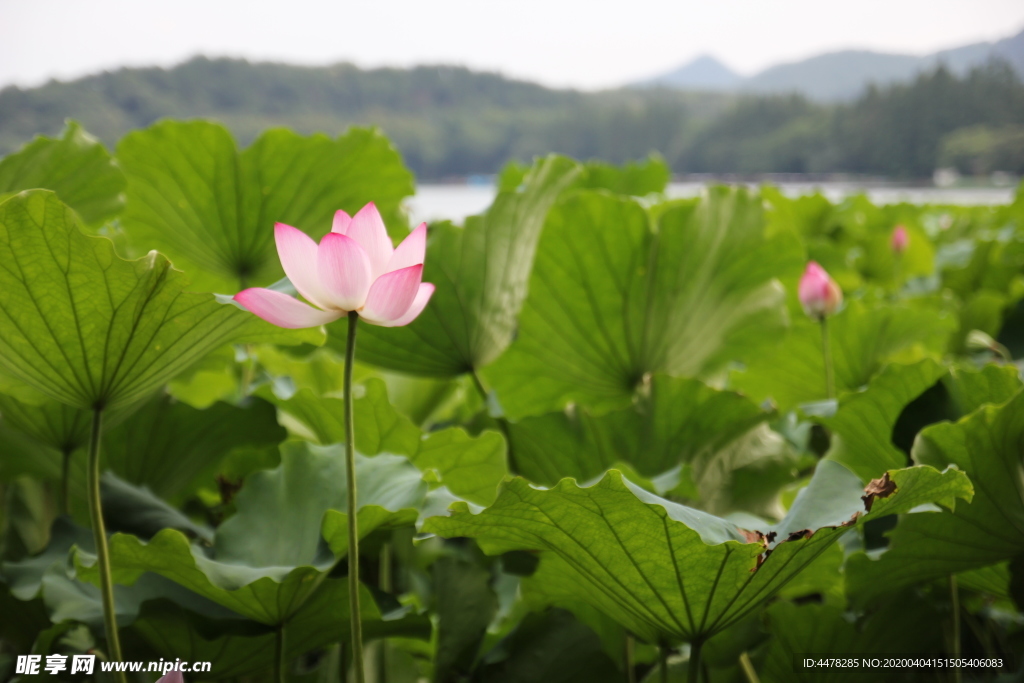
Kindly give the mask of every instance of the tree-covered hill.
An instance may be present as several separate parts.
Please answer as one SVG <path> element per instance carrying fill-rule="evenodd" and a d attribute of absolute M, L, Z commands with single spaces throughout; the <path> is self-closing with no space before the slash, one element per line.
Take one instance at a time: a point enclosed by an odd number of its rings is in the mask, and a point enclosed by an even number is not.
<path fill-rule="evenodd" d="M 349 65 L 302 67 L 199 57 L 171 69 L 131 68 L 29 89 L 11 87 L 0 91 L 0 153 L 9 153 L 37 133 L 54 134 L 72 117 L 111 145 L 126 132 L 165 117 L 209 117 L 226 123 L 243 144 L 268 127 L 287 126 L 299 131 L 336 133 L 351 125 L 378 125 L 396 142 L 410 167 L 424 180 L 496 171 L 509 159 L 523 160 L 553 151 L 581 158 L 600 157 L 617 163 L 656 151 L 678 172 L 753 173 L 778 172 L 849 172 L 908 177 L 928 177 L 937 165 L 954 162 L 965 170 L 1024 172 L 1024 152 L 1016 142 L 1024 129 L 1024 86 L 1007 66 L 993 63 L 960 79 L 941 69 L 922 75 L 911 84 L 871 90 L 853 103 L 832 106 L 817 104 L 797 96 L 763 96 L 628 89 L 591 93 L 551 89 L 497 75 L 444 66 L 365 70 Z"/>

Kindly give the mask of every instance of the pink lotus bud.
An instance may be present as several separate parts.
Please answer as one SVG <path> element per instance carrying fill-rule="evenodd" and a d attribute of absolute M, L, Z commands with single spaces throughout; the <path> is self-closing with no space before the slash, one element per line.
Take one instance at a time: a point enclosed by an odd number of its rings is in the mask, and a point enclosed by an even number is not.
<path fill-rule="evenodd" d="M 805 312 L 809 316 L 819 320 L 834 313 L 842 303 L 843 297 L 841 289 L 820 265 L 813 261 L 808 263 L 799 285 L 799 298 Z"/>
<path fill-rule="evenodd" d="M 893 251 L 897 256 L 902 255 L 905 251 L 909 244 L 909 236 L 906 229 L 903 225 L 897 225 L 892 233 L 890 244 Z"/>

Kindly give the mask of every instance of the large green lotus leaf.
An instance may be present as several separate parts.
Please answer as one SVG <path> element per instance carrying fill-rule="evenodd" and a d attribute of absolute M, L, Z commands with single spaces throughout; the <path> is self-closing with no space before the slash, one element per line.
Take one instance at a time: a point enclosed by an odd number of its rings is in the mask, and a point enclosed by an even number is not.
<path fill-rule="evenodd" d="M 653 230 L 648 214 L 637 201 L 598 192 L 579 192 L 563 200 L 550 215 L 541 240 L 517 339 L 507 353 L 484 373 L 496 389 L 505 412 L 513 419 L 558 410 L 573 401 L 601 411 L 626 406 L 648 373 L 663 373 L 675 376 L 697 376 L 714 371 L 728 361 L 745 357 L 786 323 L 783 292 L 775 278 L 798 271 L 802 261 L 799 245 L 789 237 L 766 238 L 759 199 L 744 189 L 712 188 L 701 202 L 667 209 Z"/>
<path fill-rule="evenodd" d="M 214 484 L 213 474 L 224 457 L 237 448 L 274 449 L 288 434 L 276 423 L 274 407 L 259 399 L 251 399 L 244 408 L 219 402 L 207 410 L 198 410 L 160 394 L 152 397 L 134 412 L 114 410 L 111 420 L 106 420 L 102 451 L 104 467 L 132 484 L 144 486 L 161 498 L 177 500 L 193 491 L 207 479 Z M 73 507 L 77 515 L 87 517 L 85 497 L 86 457 L 81 451 L 88 441 L 90 415 L 85 411 L 51 401 L 37 407 L 0 394 L 0 425 L 9 424 L 23 433 L 4 440 L 0 446 L 0 479 L 25 473 L 53 480 L 61 476 L 61 460 L 64 453 L 73 454 L 69 471 Z"/>
<path fill-rule="evenodd" d="M 88 412 L 44 397 L 38 404 L 27 403 L 12 396 L 0 393 L 0 481 L 9 481 L 24 474 L 44 479 L 57 480 L 62 476 L 63 460 L 88 442 L 90 428 L 90 416 Z"/>
<path fill-rule="evenodd" d="M 101 474 L 100 485 L 104 518 L 108 532 L 121 532 L 133 534 L 147 539 L 164 529 L 169 528 L 181 530 L 192 538 L 197 538 L 208 543 L 212 541 L 212 531 L 206 525 L 195 522 L 177 508 L 155 495 L 148 487 L 133 485 L 108 471 Z M 83 500 L 76 511 L 80 518 L 87 519 L 89 514 Z"/>
<path fill-rule="evenodd" d="M 525 418 L 508 426 L 518 473 L 536 483 L 552 485 L 565 476 L 587 481 L 620 462 L 630 463 L 642 476 L 653 477 L 682 464 L 705 459 L 771 416 L 750 400 L 737 393 L 713 389 L 697 380 L 655 375 L 644 393 L 628 408 L 596 416 L 584 408 Z"/>
<path fill-rule="evenodd" d="M 217 663 L 209 677 L 214 680 L 227 679 L 269 671 L 273 668 L 276 633 L 252 622 L 216 620 L 189 613 L 172 603 L 157 601 L 144 605 L 134 627 L 163 658 L 197 661 L 213 661 Z M 348 596 L 345 579 L 328 579 L 314 596 L 288 622 L 285 633 L 288 660 L 293 660 L 304 654 L 335 642 L 343 642 L 349 637 Z M 384 637 L 430 638 L 430 621 L 424 616 L 413 615 L 395 619 L 382 618 L 369 591 L 362 586 L 360 601 L 364 639 L 369 640 Z"/>
<path fill-rule="evenodd" d="M 218 304 L 211 295 L 186 293 L 184 276 L 171 268 L 168 261 L 155 252 L 134 262 L 117 258 L 110 240 L 82 235 L 75 215 L 50 191 L 30 191 L 15 196 L 0 205 L 0 345 L 0 369 L 29 384 L 54 399 L 81 408 L 114 408 L 134 403 L 215 348 L 232 341 L 315 342 L 322 338 L 318 330 L 282 331 L 237 308 Z"/>
<path fill-rule="evenodd" d="M 450 683 L 465 680 L 471 675 L 488 627 L 498 610 L 499 602 L 491 585 L 491 575 L 488 569 L 470 561 L 455 557 L 442 557 L 432 565 L 433 585 L 437 619 L 437 648 L 434 660 L 434 683 Z"/>
<path fill-rule="evenodd" d="M 956 574 L 958 590 L 969 590 L 976 591 L 1001 600 L 1011 600 L 1011 583 L 1012 579 L 1010 565 L 1010 561 L 992 565 Z"/>
<path fill-rule="evenodd" d="M 211 548 L 191 544 L 186 536 L 177 530 L 163 530 L 146 543 L 130 535 L 116 534 L 109 540 L 115 581 L 130 584 L 145 571 L 155 572 L 237 613 L 264 624 L 278 625 L 298 610 L 346 550 L 346 543 L 333 540 L 346 526 L 331 521 L 327 511 L 345 509 L 347 492 L 343 448 L 324 448 L 298 443 L 283 448 L 281 467 L 249 476 L 235 500 L 237 512 L 218 528 Z M 359 511 L 360 532 L 363 537 L 384 524 L 412 524 L 428 490 L 419 472 L 404 457 L 381 455 L 372 458 L 358 457 Z M 94 579 L 97 570 L 87 557 L 79 560 L 81 574 Z M 323 527 L 332 541 L 330 549 L 320 532 Z"/>
<path fill-rule="evenodd" d="M 704 453 L 690 465 L 689 483 L 680 475 L 680 483 L 669 490 L 674 498 L 699 500 L 701 509 L 720 515 L 735 512 L 744 512 L 768 518 L 778 519 L 786 513 L 779 496 L 781 489 L 794 483 L 800 473 L 814 466 L 814 456 L 796 451 L 786 439 L 767 424 L 761 424 L 716 450 Z M 674 480 L 663 477 L 660 481 L 671 484 Z M 692 486 L 696 491 L 688 491 L 687 486 Z"/>
<path fill-rule="evenodd" d="M 589 189 L 604 189 L 617 194 L 640 196 L 663 192 L 671 178 L 671 169 L 660 155 L 653 154 L 645 159 L 635 162 L 628 162 L 620 167 L 598 161 L 587 161 L 577 186 Z"/>
<path fill-rule="evenodd" d="M 858 522 L 891 514 L 904 513 L 926 502 L 952 507 L 958 497 L 970 496 L 970 484 L 962 472 L 919 467 L 889 472 L 897 490 L 887 497 L 872 497 L 871 511 L 866 513 L 860 480 L 842 466 L 825 460 L 782 522 L 759 532 L 746 531 L 724 519 L 662 499 L 628 482 L 614 469 L 595 485 L 584 489 L 568 478 L 550 490 L 535 489 L 520 477 L 508 482 L 495 504 L 475 516 L 464 505 L 456 504 L 450 517 L 431 518 L 423 529 L 447 537 L 472 536 L 489 555 L 515 550 L 541 551 L 541 571 L 550 583 L 554 574 L 562 574 L 567 598 L 590 603 L 645 641 L 706 638 L 728 626 L 770 597 Z"/>
<path fill-rule="evenodd" d="M 91 419 L 89 412 L 61 403 L 48 400 L 38 405 L 30 404 L 4 394 L 0 394 L 0 416 L 5 424 L 49 449 L 70 453 L 86 445 L 89 438 Z"/>
<path fill-rule="evenodd" d="M 909 363 L 928 357 L 937 357 L 946 349 L 946 340 L 956 327 L 954 318 L 927 307 L 912 307 L 905 305 L 881 305 L 867 306 L 851 301 L 844 310 L 828 319 L 837 394 L 861 389 L 889 361 Z M 799 404 L 824 399 L 827 394 L 820 325 L 806 318 L 793 326 L 776 347 L 749 360 L 745 371 L 733 373 L 733 382 L 739 389 L 758 399 L 771 398 L 784 411 Z"/>
<path fill-rule="evenodd" d="M 383 381 L 372 377 L 364 385 L 354 404 L 357 451 L 370 456 L 380 453 L 400 454 L 408 457 L 422 472 L 433 471 L 435 479 L 456 495 L 471 502 L 486 505 L 494 501 L 498 485 L 507 473 L 505 441 L 498 433 L 487 431 L 473 438 L 460 428 L 449 428 L 424 435 L 410 420 L 396 411 L 388 401 L 386 386 Z M 297 421 L 303 428 L 304 435 L 324 445 L 345 442 L 344 415 L 344 399 L 318 396 L 305 388 L 286 400 L 280 398 L 268 387 L 261 387 L 257 393 L 276 405 L 289 419 L 284 422 Z"/>
<path fill-rule="evenodd" d="M 98 631 L 104 627 L 104 613 L 101 592 L 97 586 L 70 578 L 65 568 L 58 564 L 49 566 L 42 578 L 42 598 L 53 623 L 72 621 L 87 624 Z M 116 616 L 119 628 L 123 628 L 135 621 L 143 602 L 160 598 L 172 600 L 179 604 L 225 614 L 230 612 L 166 578 L 148 572 L 131 586 L 116 586 L 114 592 Z"/>
<path fill-rule="evenodd" d="M 580 172 L 576 163 L 564 157 L 551 156 L 537 162 L 527 177 L 522 191 L 500 191 L 489 209 L 482 215 L 469 217 L 462 229 L 447 222 L 431 227 L 422 280 L 435 284 L 436 290 L 427 308 L 412 324 L 395 329 L 361 325 L 357 347 L 358 359 L 371 364 L 413 374 L 440 377 L 454 376 L 483 367 L 500 355 L 513 339 L 518 314 L 525 298 L 536 247 L 550 206 Z M 347 331 L 347 318 L 330 325 L 332 344 L 343 345 Z"/>
<path fill-rule="evenodd" d="M 767 610 L 767 629 L 773 637 L 767 649 L 767 660 L 758 672 L 765 683 L 779 683 L 872 682 L 888 680 L 908 680 L 903 672 L 889 671 L 890 679 L 877 668 L 846 667 L 836 668 L 803 668 L 802 658 L 847 657 L 860 661 L 864 657 L 942 655 L 942 615 L 925 601 L 909 595 L 854 623 L 839 607 L 811 604 L 799 605 L 781 601 L 774 604 Z"/>
<path fill-rule="evenodd" d="M 287 432 L 276 423 L 274 406 L 258 398 L 251 398 L 243 407 L 219 402 L 204 410 L 198 410 L 162 394 L 154 397 L 129 418 L 104 434 L 103 451 L 104 466 L 128 482 L 146 487 L 159 497 L 172 501 L 178 501 L 204 483 L 214 484 L 214 476 L 221 461 L 235 449 L 246 448 L 273 450 L 287 437 Z M 85 457 L 77 459 L 74 473 L 85 487 Z"/>
<path fill-rule="evenodd" d="M 840 400 L 834 416 L 820 420 L 831 432 L 831 445 L 826 457 L 842 464 L 866 481 L 880 476 L 887 470 L 908 465 L 908 455 L 894 445 L 892 439 L 893 430 L 903 409 L 946 373 L 946 367 L 927 359 L 911 365 L 892 364 L 883 369 L 863 391 L 845 394 Z"/>
<path fill-rule="evenodd" d="M 153 601 L 143 605 L 133 628 L 164 658 L 170 660 L 177 658 L 187 661 L 213 661 L 216 665 L 207 677 L 214 680 L 228 679 L 271 671 L 274 665 L 276 633 L 265 626 L 244 620 L 213 619 L 184 610 L 179 605 L 165 601 Z M 304 654 L 335 642 L 344 642 L 349 636 L 349 603 L 346 579 L 326 579 L 313 597 L 289 618 L 285 631 L 286 658 L 291 662 Z M 365 639 L 388 637 L 430 638 L 430 623 L 426 617 L 414 615 L 396 619 L 383 619 L 369 591 L 364 585 L 360 594 L 360 605 Z"/>
<path fill-rule="evenodd" d="M 0 565 L 0 574 L 16 599 L 27 601 L 42 595 L 43 603 L 55 624 L 69 619 L 102 628 L 103 614 L 100 591 L 96 586 L 78 581 L 68 571 L 67 562 L 69 553 L 74 546 L 92 551 L 93 537 L 90 530 L 78 526 L 66 517 L 59 517 L 52 524 L 50 542 L 42 552 L 15 562 L 6 562 Z M 195 596 L 168 580 L 152 574 L 146 574 L 134 586 L 116 586 L 115 591 L 115 606 L 119 624 L 125 626 L 134 620 L 143 601 L 163 596 L 205 614 L 228 614 L 226 610 Z"/>
<path fill-rule="evenodd" d="M 498 647 L 505 656 L 490 658 L 479 666 L 479 680 L 495 683 L 531 683 L 535 681 L 550 683 L 616 683 L 623 680 L 624 674 L 612 659 L 602 651 L 600 641 L 592 630 L 565 611 L 555 609 L 541 614 L 529 613 L 515 629 Z"/>
<path fill-rule="evenodd" d="M 60 138 L 56 139 L 40 136 L 17 152 L 0 160 L 0 200 L 8 194 L 30 189 L 40 188 L 52 190 L 89 225 L 111 217 L 120 211 L 124 202 L 125 178 L 102 144 L 84 131 L 78 123 L 69 121 Z"/>
<path fill-rule="evenodd" d="M 926 428 L 919 435 L 911 453 L 915 461 L 936 466 L 954 465 L 969 475 L 977 492 L 970 504 L 958 506 L 955 511 L 932 515 L 905 517 L 889 534 L 889 547 L 878 560 L 872 560 L 862 553 L 851 556 L 847 565 L 847 587 L 852 600 L 865 601 L 913 583 L 996 564 L 1019 555 L 1024 547 L 1024 496 L 1020 490 L 1024 477 L 1024 392 L 1018 392 L 1015 397 L 1000 406 L 988 405 L 955 423 L 940 423 Z"/>
<path fill-rule="evenodd" d="M 1022 385 L 1021 375 L 1015 366 L 988 364 L 981 368 L 963 367 L 951 367 L 948 376 L 943 378 L 943 384 L 949 395 L 950 405 L 948 409 L 951 419 L 959 419 L 979 409 L 984 405 L 1003 403 L 1012 398 L 1020 389 Z"/>
<path fill-rule="evenodd" d="M 10 427 L 5 421 L 0 420 L 0 482 L 8 483 L 26 475 L 40 479 L 59 480 L 61 476 L 61 467 L 62 453 L 42 444 L 23 433 Z M 0 509 L 0 525 L 4 522 L 4 513 Z"/>
<path fill-rule="evenodd" d="M 643 197 L 652 194 L 663 193 L 671 177 L 671 170 L 662 157 L 657 154 L 652 154 L 643 160 L 626 162 L 621 167 L 597 160 L 586 161 L 582 166 L 582 171 L 571 187 L 608 190 L 613 193 Z M 523 182 L 530 168 L 514 160 L 507 163 L 498 174 L 496 182 L 499 191 L 511 191 L 517 189 Z"/>
<path fill-rule="evenodd" d="M 50 528 L 50 540 L 41 552 L 17 561 L 0 563 L 0 574 L 13 595 L 20 600 L 30 600 L 38 595 L 42 586 L 43 575 L 51 565 L 65 563 L 73 545 L 92 551 L 93 547 L 93 536 L 90 530 L 78 526 L 66 517 L 57 517 Z"/>
<path fill-rule="evenodd" d="M 335 140 L 323 135 L 304 137 L 283 129 L 267 131 L 242 153 L 225 127 L 208 121 L 165 121 L 123 137 L 116 154 L 128 180 L 127 203 L 123 220 L 132 244 L 141 251 L 157 248 L 169 256 L 176 266 L 189 272 L 197 289 L 232 293 L 247 286 L 270 284 L 284 276 L 274 246 L 273 226 L 276 221 L 294 225 L 318 238 L 329 230 L 334 212 L 340 208 L 353 213 L 372 200 L 393 226 L 399 202 L 413 192 L 412 177 L 389 142 L 376 131 L 354 129 Z"/>

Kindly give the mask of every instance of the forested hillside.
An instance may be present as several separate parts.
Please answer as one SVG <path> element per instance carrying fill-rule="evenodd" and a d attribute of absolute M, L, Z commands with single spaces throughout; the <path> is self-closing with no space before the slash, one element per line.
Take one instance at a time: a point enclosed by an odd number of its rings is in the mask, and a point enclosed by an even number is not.
<path fill-rule="evenodd" d="M 424 180 L 496 171 L 509 159 L 523 160 L 553 151 L 581 158 L 595 157 L 620 162 L 655 152 L 664 156 L 675 172 L 752 173 L 779 172 L 808 173 L 850 172 L 905 177 L 928 177 L 938 165 L 955 164 L 965 172 L 1024 171 L 1024 86 L 1006 65 L 993 63 L 960 79 L 941 69 L 923 75 L 911 84 L 872 90 L 851 104 L 825 106 L 794 96 L 757 96 L 628 89 L 595 93 L 559 90 L 456 67 L 363 70 L 347 64 L 320 68 L 250 63 L 239 60 L 196 58 L 173 69 L 124 69 L 65 83 L 55 82 L 33 89 L 8 88 L 0 91 L 0 153 L 9 153 L 37 133 L 58 133 L 66 118 L 75 118 L 110 145 L 126 132 L 165 117 L 210 117 L 226 123 L 243 144 L 268 127 L 288 126 L 302 132 L 337 132 L 351 125 L 378 125 L 396 142 L 410 167 Z"/>

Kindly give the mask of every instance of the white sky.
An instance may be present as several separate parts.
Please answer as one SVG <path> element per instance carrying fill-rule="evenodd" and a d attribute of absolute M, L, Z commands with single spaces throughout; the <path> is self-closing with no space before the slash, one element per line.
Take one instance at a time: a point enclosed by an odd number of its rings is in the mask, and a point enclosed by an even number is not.
<path fill-rule="evenodd" d="M 494 71 L 555 86 L 586 88 L 611 87 L 666 71 L 702 53 L 711 53 L 742 73 L 836 49 L 859 48 L 922 54 L 971 42 L 1003 38 L 1024 29 L 1024 1 L 1015 0 L 645 0 L 353 0 L 329 2 L 325 0 L 177 0 L 0 0 L 0 85 L 36 85 L 53 77 L 65 79 L 126 65 L 172 65 L 198 54 L 317 65 L 348 61 L 364 67 L 444 63 Z"/>

